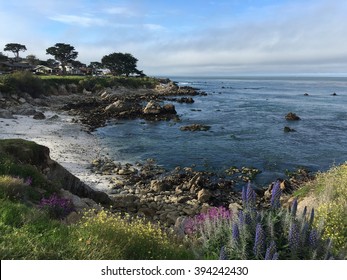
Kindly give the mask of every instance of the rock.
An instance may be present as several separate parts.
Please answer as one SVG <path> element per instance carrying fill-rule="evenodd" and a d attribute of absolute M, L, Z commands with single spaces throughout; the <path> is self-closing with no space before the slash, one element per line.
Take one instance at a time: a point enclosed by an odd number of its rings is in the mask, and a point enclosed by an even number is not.
<path fill-rule="evenodd" d="M 100 206 L 93 200 L 89 198 L 82 198 L 76 195 L 75 195 L 68 191 L 62 189 L 61 192 L 62 197 L 68 199 L 70 199 L 74 207 L 77 212 L 81 212 L 90 209 L 94 209 L 101 210 L 101 206 Z"/>
<path fill-rule="evenodd" d="M 334 92 L 334 93 L 330 95 L 334 96 L 336 96 L 338 95 Z"/>
<path fill-rule="evenodd" d="M 194 101 L 192 97 L 183 97 L 177 100 L 177 102 L 181 103 L 185 103 L 190 104 L 194 103 Z"/>
<path fill-rule="evenodd" d="M 41 112 L 37 112 L 33 117 L 33 119 L 40 120 L 42 120 L 46 118 L 44 114 Z"/>
<path fill-rule="evenodd" d="M 179 129 L 182 131 L 208 131 L 211 127 L 212 126 L 197 124 L 194 124 L 190 125 L 184 126 Z"/>
<path fill-rule="evenodd" d="M 156 213 L 157 212 L 153 209 L 148 207 L 142 207 L 144 208 L 140 208 L 138 211 L 138 214 L 142 215 L 141 214 L 148 217 L 153 217 Z"/>
<path fill-rule="evenodd" d="M 211 197 L 211 193 L 210 191 L 206 189 L 203 189 L 199 191 L 197 195 L 198 199 L 198 200 L 200 203 L 204 203 L 208 201 Z"/>
<path fill-rule="evenodd" d="M 75 224 L 81 220 L 83 216 L 83 214 L 82 213 L 72 212 L 64 219 L 64 222 L 67 224 Z"/>
<path fill-rule="evenodd" d="M 55 121 L 60 119 L 61 118 L 57 115 L 53 115 L 53 116 L 47 119 L 47 120 L 51 121 Z"/>
<path fill-rule="evenodd" d="M 137 207 L 136 200 L 139 198 L 135 195 L 131 194 L 116 194 L 118 195 L 113 195 L 112 198 L 114 206 L 115 207 L 126 208 Z"/>
<path fill-rule="evenodd" d="M 194 208 L 190 207 L 184 207 L 182 210 L 185 214 L 189 216 L 193 216 L 196 212 L 196 210 Z"/>
<path fill-rule="evenodd" d="M 146 106 L 143 110 L 143 113 L 146 114 L 160 114 L 162 110 L 162 108 L 157 102 L 153 101 L 149 101 Z"/>
<path fill-rule="evenodd" d="M 300 117 L 295 114 L 296 113 L 289 112 L 285 117 L 286 120 L 291 121 L 295 121 L 300 120 Z"/>
<path fill-rule="evenodd" d="M 175 223 L 174 226 L 174 230 L 177 235 L 181 237 L 185 237 L 185 227 L 186 219 L 188 218 L 184 217 L 181 216 L 177 218 Z"/>
<path fill-rule="evenodd" d="M 117 100 L 117 101 L 107 106 L 105 109 L 106 112 L 114 113 L 118 113 L 127 111 L 131 109 L 131 104 L 128 102 L 123 101 L 121 100 Z"/>
<path fill-rule="evenodd" d="M 309 94 L 307 93 L 305 93 L 304 96 L 309 96 Z"/>
<path fill-rule="evenodd" d="M 190 200 L 192 199 L 188 196 L 182 196 L 177 198 L 177 203 L 181 203 L 179 204 L 184 203 L 185 203 Z"/>
<path fill-rule="evenodd" d="M 177 113 L 175 109 L 175 106 L 172 104 L 165 104 L 162 109 L 163 109 L 163 113 L 170 114 L 175 114 Z"/>
<path fill-rule="evenodd" d="M 12 113 L 11 111 L 4 109 L 0 109 L 0 118 L 7 119 L 15 119 L 15 118 Z"/>
<path fill-rule="evenodd" d="M 166 221 L 169 225 L 173 225 L 175 224 L 177 220 L 180 216 L 179 212 L 175 211 L 173 211 L 166 214 Z"/>
<path fill-rule="evenodd" d="M 190 178 L 190 180 L 186 186 L 183 186 L 183 189 L 187 190 L 186 189 L 190 191 L 190 193 L 194 193 L 194 195 L 199 188 L 200 188 L 199 183 L 201 181 L 201 177 L 200 174 L 195 174 L 191 180 Z"/>
<path fill-rule="evenodd" d="M 135 169 L 131 168 L 124 168 L 119 170 L 118 170 L 117 174 L 120 175 L 130 175 L 135 173 L 136 171 Z"/>
<path fill-rule="evenodd" d="M 291 128 L 287 126 L 284 127 L 284 132 L 288 133 L 289 132 L 296 132 L 296 130 Z"/>
<path fill-rule="evenodd" d="M 21 99 L 20 97 L 18 101 L 22 104 L 26 103 L 26 100 L 25 99 L 21 97 Z"/>
<path fill-rule="evenodd" d="M 27 116 L 31 116 L 36 114 L 38 113 L 35 109 L 31 107 L 26 107 L 28 108 L 21 108 L 17 110 L 16 114 L 21 115 Z"/>
<path fill-rule="evenodd" d="M 150 184 L 150 189 L 155 192 L 161 192 L 170 190 L 171 186 L 166 182 L 161 180 L 152 180 Z"/>
<path fill-rule="evenodd" d="M 84 88 L 83 90 L 83 94 L 86 95 L 91 95 L 92 93 L 93 92 L 89 91 Z"/>
<path fill-rule="evenodd" d="M 232 214 L 232 215 L 236 215 L 238 212 L 238 211 L 242 209 L 242 206 L 239 204 L 235 202 L 234 203 L 230 203 L 228 209 L 229 207 L 229 209 Z"/>

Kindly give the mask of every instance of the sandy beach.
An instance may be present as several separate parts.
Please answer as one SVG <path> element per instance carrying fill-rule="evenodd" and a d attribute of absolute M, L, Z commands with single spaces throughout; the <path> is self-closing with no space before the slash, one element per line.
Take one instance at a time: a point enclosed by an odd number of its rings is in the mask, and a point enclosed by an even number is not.
<path fill-rule="evenodd" d="M 14 115 L 15 119 L 0 119 L 0 139 L 23 139 L 33 141 L 39 144 L 46 146 L 50 149 L 50 154 L 51 158 L 59 163 L 76 176 L 88 185 L 97 190 L 106 191 L 108 188 L 108 181 L 106 177 L 92 173 L 88 168 L 93 159 L 100 157 L 102 150 L 98 142 L 97 137 L 83 130 L 80 124 L 72 123 L 72 117 L 66 114 L 47 111 L 45 113 L 46 119 L 42 120 L 36 120 L 31 116 Z"/>

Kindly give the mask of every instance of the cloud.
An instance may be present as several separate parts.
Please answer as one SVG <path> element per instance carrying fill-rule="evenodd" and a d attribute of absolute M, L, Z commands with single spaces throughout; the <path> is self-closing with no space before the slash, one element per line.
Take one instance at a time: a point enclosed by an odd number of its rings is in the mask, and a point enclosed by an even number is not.
<path fill-rule="evenodd" d="M 166 28 L 163 27 L 163 26 L 156 24 L 151 24 L 147 23 L 149 24 L 143 24 L 143 27 L 148 30 L 153 31 L 162 31 L 166 29 Z"/>
<path fill-rule="evenodd" d="M 162 69 L 168 69 L 168 72 L 184 72 L 201 73 L 215 69 L 215 71 L 227 71 L 236 72 L 240 71 L 259 72 L 264 70 L 276 73 L 280 71 L 311 71 L 315 72 L 330 67 L 331 71 L 339 71 L 346 67 L 347 49 L 347 39 L 345 32 L 347 25 L 345 18 L 347 11 L 347 5 L 338 1 L 315 1 L 303 6 L 302 2 L 266 7 L 266 11 L 258 10 L 249 11 L 246 18 L 241 21 L 232 19 L 225 21 L 220 25 L 195 30 L 194 34 L 184 33 L 176 34 L 170 38 L 161 38 L 151 46 L 152 54 L 146 55 L 146 64 L 151 69 L 156 69 L 156 64 L 163 65 Z M 262 13 L 266 13 L 267 17 L 252 17 L 253 13 Z"/>
<path fill-rule="evenodd" d="M 114 15 L 129 17 L 134 17 L 139 15 L 135 10 L 130 8 L 131 7 L 121 6 L 114 6 L 106 8 L 105 8 L 101 11 L 107 14 Z"/>
<path fill-rule="evenodd" d="M 103 19 L 95 17 L 90 15 L 90 16 L 71 15 L 67 15 L 61 14 L 62 15 L 58 15 L 47 17 L 51 20 L 56 21 L 67 24 L 83 26 L 83 27 L 98 26 L 102 26 L 106 25 L 107 21 Z"/>

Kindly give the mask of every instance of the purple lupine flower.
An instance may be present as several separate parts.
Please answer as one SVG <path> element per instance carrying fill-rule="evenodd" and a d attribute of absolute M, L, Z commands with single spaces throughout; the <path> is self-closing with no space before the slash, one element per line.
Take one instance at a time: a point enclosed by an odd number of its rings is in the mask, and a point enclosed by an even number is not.
<path fill-rule="evenodd" d="M 251 207 L 255 206 L 256 200 L 256 196 L 255 192 L 251 186 L 251 185 L 249 182 L 246 187 L 245 185 L 242 190 L 242 199 L 244 207 Z"/>
<path fill-rule="evenodd" d="M 300 245 L 300 234 L 299 232 L 298 225 L 294 222 L 293 221 L 290 227 L 288 239 L 289 243 L 289 246 L 292 252 L 296 252 Z"/>
<path fill-rule="evenodd" d="M 236 243 L 238 243 L 240 239 L 240 233 L 239 228 L 237 223 L 233 223 L 232 228 L 232 240 Z"/>
<path fill-rule="evenodd" d="M 299 199 L 295 198 L 292 204 L 291 209 L 291 215 L 294 217 L 296 217 L 296 215 L 298 204 L 298 200 Z"/>
<path fill-rule="evenodd" d="M 301 242 L 302 246 L 306 246 L 309 238 L 309 224 L 306 222 L 305 221 L 301 231 Z"/>
<path fill-rule="evenodd" d="M 243 226 L 245 224 L 245 220 L 244 213 L 242 210 L 239 210 L 238 213 L 238 218 L 240 226 Z"/>
<path fill-rule="evenodd" d="M 262 224 L 257 224 L 256 229 L 255 239 L 254 244 L 253 251 L 255 256 L 259 256 L 263 254 L 265 243 L 265 234 L 263 229 L 261 225 Z"/>
<path fill-rule="evenodd" d="M 245 213 L 244 214 L 244 221 L 246 225 L 251 225 L 252 223 L 252 218 L 251 213 L 247 212 Z"/>
<path fill-rule="evenodd" d="M 318 234 L 317 230 L 313 229 L 312 229 L 309 235 L 309 246 L 314 249 L 315 248 L 317 247 L 318 238 Z"/>
<path fill-rule="evenodd" d="M 245 206 L 247 203 L 247 186 L 243 186 L 242 191 L 242 201 Z"/>
<path fill-rule="evenodd" d="M 271 242 L 269 246 L 266 251 L 265 258 L 265 260 L 273 260 L 274 254 L 275 256 L 276 250 L 277 250 L 276 245 L 274 241 L 271 241 Z"/>
<path fill-rule="evenodd" d="M 220 249 L 220 253 L 219 260 L 228 260 L 228 257 L 226 251 L 225 246 L 222 246 L 221 251 Z"/>
<path fill-rule="evenodd" d="M 280 199 L 282 192 L 281 188 L 280 187 L 280 182 L 278 181 L 277 180 L 272 189 L 271 199 L 270 204 L 272 209 L 276 209 L 280 208 Z"/>

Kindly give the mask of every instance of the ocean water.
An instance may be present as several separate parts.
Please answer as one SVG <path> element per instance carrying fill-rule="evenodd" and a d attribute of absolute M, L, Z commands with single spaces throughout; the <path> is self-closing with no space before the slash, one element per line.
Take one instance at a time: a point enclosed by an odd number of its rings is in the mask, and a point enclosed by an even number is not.
<path fill-rule="evenodd" d="M 283 177 L 286 170 L 292 171 L 299 167 L 304 167 L 313 171 L 326 170 L 335 164 L 340 164 L 347 161 L 347 78 L 316 77 L 312 78 L 278 77 L 190 78 L 186 77 L 169 77 L 181 85 L 191 86 L 206 92 L 208 96 L 195 96 L 193 104 L 174 104 L 182 122 L 154 122 L 139 120 L 113 121 L 106 127 L 97 130 L 100 142 L 114 160 L 132 162 L 153 158 L 161 165 L 168 169 L 178 166 L 187 166 L 196 165 L 196 169 L 203 169 L 220 172 L 231 166 L 243 166 L 259 168 L 262 172 L 257 178 L 256 184 L 264 185 L 279 177 Z M 209 131 L 201 132 L 180 131 L 180 127 L 196 123 L 212 126 Z M 294 122 L 286 121 L 285 115 L 289 112 L 295 112 L 302 120 Z M 284 133 L 284 126 L 292 127 L 296 132 Z"/>

